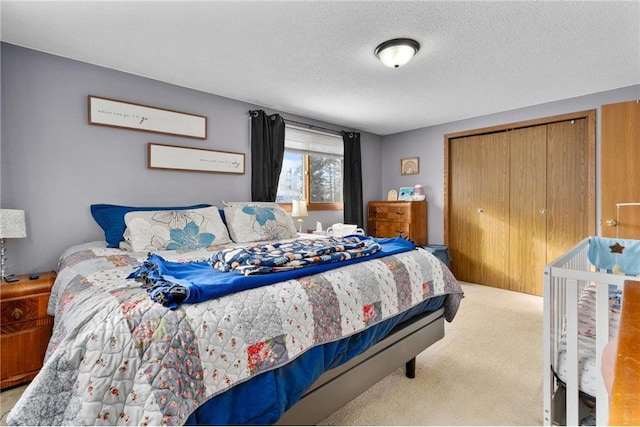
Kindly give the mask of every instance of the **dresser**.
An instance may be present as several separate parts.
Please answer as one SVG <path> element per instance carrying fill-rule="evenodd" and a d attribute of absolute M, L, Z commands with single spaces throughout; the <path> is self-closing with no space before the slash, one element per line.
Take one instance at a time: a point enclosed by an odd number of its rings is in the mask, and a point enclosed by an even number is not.
<path fill-rule="evenodd" d="M 39 278 L 30 280 L 28 275 L 18 275 L 19 281 L 0 284 L 0 327 L 1 331 L 0 340 L 1 357 L 0 362 L 0 389 L 24 383 L 33 379 L 41 368 L 52 330 L 53 318 L 47 314 L 47 307 L 52 286 L 56 276 L 55 272 L 39 273 Z"/>
<path fill-rule="evenodd" d="M 414 242 L 418 246 L 423 246 L 427 244 L 427 201 L 370 201 L 368 204 L 368 234 L 377 237 L 395 237 L 399 236 L 407 238 Z"/>

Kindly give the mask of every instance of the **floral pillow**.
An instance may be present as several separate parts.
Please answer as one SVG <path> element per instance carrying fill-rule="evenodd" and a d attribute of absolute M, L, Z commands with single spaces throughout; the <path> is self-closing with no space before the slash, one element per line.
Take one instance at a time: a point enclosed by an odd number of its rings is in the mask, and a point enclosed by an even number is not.
<path fill-rule="evenodd" d="M 213 245 L 225 244 L 231 241 L 226 227 L 223 222 L 217 207 L 209 207 L 200 209 L 182 210 L 142 211 L 135 211 L 125 214 L 124 218 L 127 228 L 124 234 L 125 239 L 133 251 L 171 250 L 182 249 L 194 249 L 206 247 Z"/>
<path fill-rule="evenodd" d="M 236 243 L 268 240 L 276 240 L 297 237 L 297 232 L 293 220 L 283 209 L 278 206 L 266 206 L 247 205 L 243 206 L 232 206 L 224 207 L 224 211 L 228 229 L 231 237 Z"/>

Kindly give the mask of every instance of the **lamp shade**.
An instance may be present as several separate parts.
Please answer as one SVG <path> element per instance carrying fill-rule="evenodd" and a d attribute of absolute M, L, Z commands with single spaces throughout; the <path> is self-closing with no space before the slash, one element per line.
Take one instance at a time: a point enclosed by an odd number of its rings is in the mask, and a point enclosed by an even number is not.
<path fill-rule="evenodd" d="M 416 41 L 411 39 L 401 38 L 386 41 L 379 45 L 375 50 L 375 54 L 383 64 L 391 68 L 398 68 L 408 63 L 418 51 L 421 45 Z"/>
<path fill-rule="evenodd" d="M 292 217 L 300 218 L 308 216 L 306 200 L 293 200 L 292 203 Z"/>
<path fill-rule="evenodd" d="M 5 209 L 0 209 L 0 238 L 26 238 L 25 212 L 23 210 Z"/>

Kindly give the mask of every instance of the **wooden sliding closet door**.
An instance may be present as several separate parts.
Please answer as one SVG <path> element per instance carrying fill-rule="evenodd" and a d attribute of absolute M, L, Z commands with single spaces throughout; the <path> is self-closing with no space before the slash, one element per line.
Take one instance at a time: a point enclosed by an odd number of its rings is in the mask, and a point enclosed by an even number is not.
<path fill-rule="evenodd" d="M 547 153 L 547 127 L 543 125 L 526 128 L 521 128 L 509 132 L 510 155 L 509 220 L 510 229 L 509 264 L 510 290 L 532 294 L 541 295 L 543 282 L 543 267 L 546 263 L 547 231 L 546 225 L 547 217 L 547 205 L 546 201 L 547 187 L 546 175 Z"/>
<path fill-rule="evenodd" d="M 445 240 L 452 256 L 452 271 L 460 280 L 537 295 L 543 295 L 543 267 L 595 231 L 595 111 L 585 111 L 560 116 L 454 134 L 446 136 L 446 158 Z"/>
<path fill-rule="evenodd" d="M 589 209 L 589 198 L 593 191 L 593 185 L 588 178 L 590 165 L 587 119 L 584 118 L 547 124 L 547 249 L 546 254 L 547 264 L 570 249 L 590 234 L 593 226 L 590 222 L 593 216 Z"/>
<path fill-rule="evenodd" d="M 455 261 L 452 266 L 455 276 L 461 280 L 476 283 L 490 283 L 495 287 L 508 288 L 509 279 L 507 274 L 508 268 L 509 232 L 508 213 L 509 181 L 509 166 L 508 157 L 503 154 L 509 152 L 508 138 L 505 131 L 491 134 L 466 137 L 452 140 L 450 148 L 450 159 L 455 168 L 456 173 L 451 176 L 450 220 L 452 257 Z M 477 254 L 483 254 L 481 258 Z"/>

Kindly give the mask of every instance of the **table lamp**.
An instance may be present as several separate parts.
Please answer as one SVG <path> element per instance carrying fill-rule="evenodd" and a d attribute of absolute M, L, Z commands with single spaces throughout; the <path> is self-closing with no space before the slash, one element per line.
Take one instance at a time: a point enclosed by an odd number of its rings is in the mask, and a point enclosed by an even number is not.
<path fill-rule="evenodd" d="M 299 222 L 299 233 L 302 233 L 303 218 L 308 216 L 306 200 L 302 199 L 303 200 L 292 200 L 292 217 L 297 219 L 298 224 Z"/>
<path fill-rule="evenodd" d="M 5 238 L 26 238 L 25 212 L 23 210 L 7 209 L 0 209 L 0 279 L 4 281 L 7 276 L 6 271 L 6 249 L 4 243 Z"/>

